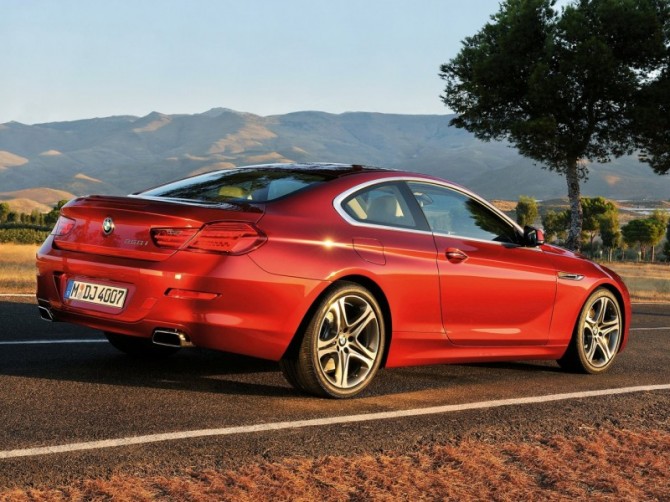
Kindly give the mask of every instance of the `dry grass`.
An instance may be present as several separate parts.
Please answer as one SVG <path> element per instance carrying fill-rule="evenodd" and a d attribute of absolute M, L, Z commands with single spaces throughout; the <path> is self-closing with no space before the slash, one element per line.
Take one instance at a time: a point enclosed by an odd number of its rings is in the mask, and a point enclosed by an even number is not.
<path fill-rule="evenodd" d="M 31 245 L 0 244 L 0 293 L 34 293 L 36 284 L 35 254 L 39 246 Z"/>
<path fill-rule="evenodd" d="M 614 262 L 604 264 L 619 274 L 624 280 L 631 293 L 632 299 L 636 301 L 666 302 L 670 301 L 670 264 L 666 263 L 619 263 Z"/>
<path fill-rule="evenodd" d="M 537 437 L 525 443 L 510 442 L 496 443 L 469 440 L 453 445 L 446 444 L 426 446 L 408 454 L 391 453 L 353 457 L 327 456 L 316 458 L 289 458 L 276 462 L 262 462 L 243 466 L 236 470 L 222 471 L 187 472 L 180 476 L 139 478 L 127 476 L 114 476 L 107 480 L 88 480 L 57 488 L 10 489 L 0 493 L 0 501 L 116 500 L 123 501 L 175 500 L 188 501 L 229 500 L 233 501 L 326 500 L 340 501 L 359 500 L 556 500 L 670 500 L 670 433 L 663 431 L 599 431 L 584 428 L 577 436 Z"/>

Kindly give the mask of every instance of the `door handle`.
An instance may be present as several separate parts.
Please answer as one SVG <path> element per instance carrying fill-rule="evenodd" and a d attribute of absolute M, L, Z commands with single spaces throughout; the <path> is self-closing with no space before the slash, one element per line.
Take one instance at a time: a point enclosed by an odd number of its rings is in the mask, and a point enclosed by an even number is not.
<path fill-rule="evenodd" d="M 469 257 L 465 253 L 458 249 L 454 248 L 450 248 L 446 250 L 446 256 L 447 260 L 453 263 L 459 263 L 466 260 Z"/>

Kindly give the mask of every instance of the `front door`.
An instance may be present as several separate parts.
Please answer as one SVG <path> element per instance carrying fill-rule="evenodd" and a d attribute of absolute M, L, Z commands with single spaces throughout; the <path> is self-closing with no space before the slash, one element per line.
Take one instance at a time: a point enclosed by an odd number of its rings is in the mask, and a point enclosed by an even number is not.
<path fill-rule="evenodd" d="M 521 246 L 518 230 L 497 213 L 470 195 L 441 185 L 414 182 L 409 184 L 433 231 L 437 253 L 443 326 L 450 340 L 460 345 L 499 346 L 545 344 L 548 339 L 556 290 L 556 271 L 540 247 L 532 248 Z"/>

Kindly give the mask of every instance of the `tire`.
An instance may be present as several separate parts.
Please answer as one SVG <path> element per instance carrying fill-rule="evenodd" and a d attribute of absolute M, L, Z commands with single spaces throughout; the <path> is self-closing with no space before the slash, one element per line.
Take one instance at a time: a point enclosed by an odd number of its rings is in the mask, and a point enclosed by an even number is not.
<path fill-rule="evenodd" d="M 297 372 L 297 366 L 296 361 L 288 358 L 284 358 L 279 361 L 279 365 L 283 376 L 288 383 L 295 389 L 302 392 L 307 392 L 300 381 Z"/>
<path fill-rule="evenodd" d="M 302 335 L 301 343 L 296 355 L 282 360 L 280 364 L 286 380 L 297 389 L 317 396 L 335 398 L 348 398 L 358 395 L 371 383 L 381 364 L 385 347 L 385 326 L 383 314 L 375 297 L 366 289 L 355 283 L 344 282 L 337 285 L 324 296 L 317 306 Z"/>
<path fill-rule="evenodd" d="M 584 305 L 576 324 L 572 338 L 565 354 L 557 361 L 562 368 L 571 371 L 592 374 L 602 373 L 608 370 L 614 362 L 620 346 L 623 329 L 623 318 L 618 300 L 608 289 L 600 288 L 590 295 Z"/>
<path fill-rule="evenodd" d="M 104 333 L 111 345 L 120 351 L 128 355 L 139 358 L 161 358 L 169 356 L 177 352 L 180 347 L 170 347 L 153 344 L 151 340 L 147 338 L 137 337 L 117 334 L 115 333 L 106 332 Z"/>

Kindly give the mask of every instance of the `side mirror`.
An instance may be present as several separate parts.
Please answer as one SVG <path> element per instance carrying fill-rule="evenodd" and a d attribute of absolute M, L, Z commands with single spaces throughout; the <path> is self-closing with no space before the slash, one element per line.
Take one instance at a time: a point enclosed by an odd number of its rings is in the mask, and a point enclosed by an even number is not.
<path fill-rule="evenodd" d="M 530 247 L 536 247 L 540 246 L 545 243 L 545 239 L 543 231 L 529 226 L 525 226 L 524 231 L 524 242 L 525 246 Z"/>

